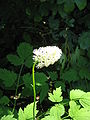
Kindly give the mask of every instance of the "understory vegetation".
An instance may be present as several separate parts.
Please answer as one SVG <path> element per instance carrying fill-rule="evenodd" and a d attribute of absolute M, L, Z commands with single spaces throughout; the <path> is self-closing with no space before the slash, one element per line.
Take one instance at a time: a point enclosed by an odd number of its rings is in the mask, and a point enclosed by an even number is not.
<path fill-rule="evenodd" d="M 52 65 L 38 69 L 35 66 L 35 73 L 34 71 L 35 79 L 36 93 L 35 114 L 36 120 L 90 120 L 90 1 L 88 0 L 10 0 L 4 1 L 6 0 L 0 0 L 0 120 L 33 120 L 33 107 L 34 103 L 33 86 L 32 68 L 34 63 L 33 58 L 33 50 L 41 47 L 52 46 L 58 46 L 62 51 L 62 55 L 59 60 Z"/>

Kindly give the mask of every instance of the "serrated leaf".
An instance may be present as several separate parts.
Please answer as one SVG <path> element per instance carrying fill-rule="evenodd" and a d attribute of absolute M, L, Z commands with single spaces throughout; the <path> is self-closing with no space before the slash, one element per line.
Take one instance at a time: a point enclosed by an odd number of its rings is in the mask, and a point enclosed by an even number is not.
<path fill-rule="evenodd" d="M 62 98 L 61 94 L 62 96 L 61 87 L 57 88 L 55 88 L 57 89 L 53 91 L 53 95 L 52 93 L 49 93 L 49 95 L 48 99 L 53 102 L 61 102 L 63 100 L 63 96 Z"/>
<path fill-rule="evenodd" d="M 75 6 L 73 0 L 65 0 L 64 7 L 64 11 L 68 13 L 72 12 L 74 10 Z"/>
<path fill-rule="evenodd" d="M 55 71 L 51 72 L 48 72 L 49 75 L 52 81 L 57 80 L 58 76 L 57 72 L 53 72 Z"/>
<path fill-rule="evenodd" d="M 31 73 L 26 73 L 25 75 L 24 73 L 23 80 L 24 82 L 26 87 L 29 88 L 31 88 L 32 84 L 32 75 L 29 74 Z"/>
<path fill-rule="evenodd" d="M 57 119 L 53 117 L 55 116 L 45 116 L 47 117 L 40 119 L 43 120 L 57 120 Z M 59 120 L 61 120 L 60 118 Z"/>
<path fill-rule="evenodd" d="M 17 74 L 12 71 L 10 71 L 6 69 L 0 69 L 0 79 L 3 80 L 3 84 L 7 87 L 11 87 L 15 82 L 17 78 Z"/>
<path fill-rule="evenodd" d="M 75 117 L 74 115 L 75 120 L 90 120 L 90 109 L 88 110 L 84 108 L 82 108 L 76 113 Z"/>
<path fill-rule="evenodd" d="M 4 116 L 0 119 L 3 120 L 18 120 L 12 117 L 15 115 L 6 115 L 8 116 Z"/>
<path fill-rule="evenodd" d="M 50 109 L 50 116 L 52 116 L 58 120 L 60 119 L 60 116 L 64 115 L 65 111 L 65 109 L 63 105 L 61 104 L 57 104 Z"/>
<path fill-rule="evenodd" d="M 20 107 L 18 114 L 18 120 L 26 120 L 24 112 Z"/>
<path fill-rule="evenodd" d="M 79 78 L 78 74 L 76 70 L 72 68 L 68 69 L 70 70 L 64 72 L 61 77 L 63 79 L 66 81 L 71 82 L 71 81 L 75 81 L 79 80 Z"/>
<path fill-rule="evenodd" d="M 84 91 L 77 89 L 73 90 L 71 90 L 70 93 L 70 99 L 73 100 L 78 100 L 86 93 Z"/>
<path fill-rule="evenodd" d="M 79 40 L 80 48 L 81 48 L 85 50 L 85 49 L 89 50 L 87 49 L 90 48 L 90 31 L 86 32 L 83 32 L 80 36 L 78 42 Z"/>
<path fill-rule="evenodd" d="M 69 104 L 70 105 L 69 114 L 70 117 L 74 118 L 74 117 L 79 110 L 80 108 L 79 104 L 78 106 L 75 101 L 70 101 Z"/>
<path fill-rule="evenodd" d="M 81 105 L 85 108 L 89 108 L 90 111 L 90 92 L 85 93 L 84 95 L 82 95 L 80 100 L 79 101 Z"/>
<path fill-rule="evenodd" d="M 47 95 L 49 88 L 48 84 L 45 83 L 42 87 L 40 93 L 40 104 L 42 102 Z"/>
<path fill-rule="evenodd" d="M 8 97 L 6 96 L 4 96 L 0 98 L 0 104 L 3 105 L 7 105 L 9 102 L 10 101 Z"/>
<path fill-rule="evenodd" d="M 26 59 L 25 64 L 25 66 L 29 68 L 31 68 L 33 66 L 33 62 L 32 55 L 31 55 Z"/>
<path fill-rule="evenodd" d="M 25 43 L 19 43 L 21 44 L 17 47 L 17 51 L 18 55 L 22 58 L 20 59 L 26 60 L 29 56 L 30 55 L 32 54 L 32 50 L 33 50 L 32 46 L 30 46 L 30 44 L 23 42 Z"/>
<path fill-rule="evenodd" d="M 79 9 L 79 10 L 83 10 L 86 6 L 87 4 L 87 0 L 74 0 L 76 4 Z"/>
<path fill-rule="evenodd" d="M 47 76 L 42 72 L 36 72 L 35 75 L 36 85 L 41 86 L 47 81 Z"/>
<path fill-rule="evenodd" d="M 21 58 L 16 55 L 9 54 L 8 56 L 7 54 L 7 58 L 10 63 L 16 66 L 20 65 L 24 62 Z"/>
<path fill-rule="evenodd" d="M 25 118 L 28 119 L 32 120 L 33 118 L 33 104 L 35 103 L 30 103 L 32 104 L 27 105 L 25 109 L 24 107 L 24 110 Z M 37 111 L 35 107 L 35 115 L 38 113 L 38 109 Z"/>

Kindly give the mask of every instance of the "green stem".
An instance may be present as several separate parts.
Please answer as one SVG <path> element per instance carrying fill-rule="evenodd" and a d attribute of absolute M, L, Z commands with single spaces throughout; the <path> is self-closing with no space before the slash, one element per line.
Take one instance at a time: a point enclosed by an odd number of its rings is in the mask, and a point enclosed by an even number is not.
<path fill-rule="evenodd" d="M 15 92 L 15 98 L 17 95 L 19 83 L 20 78 L 21 74 L 24 64 L 22 64 L 20 70 L 17 81 L 16 91 Z M 14 106 L 12 112 L 13 113 L 14 113 L 16 104 L 16 98 L 14 102 Z"/>
<path fill-rule="evenodd" d="M 36 61 L 33 65 L 32 71 L 33 83 L 33 87 L 34 99 L 33 112 L 33 120 L 35 120 L 35 108 L 36 96 L 35 83 L 35 79 L 34 72 L 35 66 L 37 62 Z"/>

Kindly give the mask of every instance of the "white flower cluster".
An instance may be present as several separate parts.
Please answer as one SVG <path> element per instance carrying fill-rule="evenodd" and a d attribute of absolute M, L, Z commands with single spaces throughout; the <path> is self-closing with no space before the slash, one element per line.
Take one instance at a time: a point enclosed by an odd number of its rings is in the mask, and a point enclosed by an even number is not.
<path fill-rule="evenodd" d="M 62 54 L 61 48 L 60 50 L 58 47 L 54 46 L 47 46 L 45 47 L 41 47 L 38 49 L 34 49 L 33 52 L 34 56 L 33 54 L 33 59 L 36 63 L 37 60 L 37 66 L 35 67 L 40 68 L 41 68 L 45 66 L 45 67 L 49 67 L 48 66 L 53 64 L 60 59 L 60 58 Z"/>

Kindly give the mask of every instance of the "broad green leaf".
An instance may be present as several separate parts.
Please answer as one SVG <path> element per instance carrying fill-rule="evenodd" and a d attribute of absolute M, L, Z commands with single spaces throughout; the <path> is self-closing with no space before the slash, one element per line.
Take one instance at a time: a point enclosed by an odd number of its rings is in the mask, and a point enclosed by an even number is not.
<path fill-rule="evenodd" d="M 78 100 L 86 93 L 84 91 L 77 89 L 73 90 L 71 90 L 70 93 L 70 99 L 73 100 Z"/>
<path fill-rule="evenodd" d="M 54 116 L 54 118 L 56 118 L 58 120 L 60 119 L 60 116 L 64 115 L 65 111 L 65 109 L 63 105 L 61 104 L 57 104 L 50 109 L 50 116 Z"/>
<path fill-rule="evenodd" d="M 63 96 L 62 98 L 61 94 L 62 96 L 61 87 L 57 88 L 55 88 L 57 89 L 53 91 L 53 95 L 52 93 L 49 93 L 49 95 L 48 99 L 53 102 L 61 102 L 63 100 Z"/>
<path fill-rule="evenodd" d="M 52 81 L 57 80 L 58 76 L 57 72 L 53 72 L 55 71 L 51 72 L 48 72 L 49 75 Z"/>
<path fill-rule="evenodd" d="M 8 116 L 4 116 L 0 119 L 3 120 L 18 120 L 12 117 L 15 115 L 6 115 Z"/>
<path fill-rule="evenodd" d="M 10 101 L 8 97 L 6 96 L 4 96 L 0 98 L 0 104 L 3 105 L 7 105 L 9 102 Z"/>
<path fill-rule="evenodd" d="M 65 0 L 64 7 L 64 11 L 68 13 L 72 12 L 74 10 L 75 6 L 73 0 Z"/>
<path fill-rule="evenodd" d="M 45 82 L 46 80 L 47 82 L 47 76 L 42 72 L 36 72 L 35 75 L 36 85 L 38 86 L 42 86 Z"/>
<path fill-rule="evenodd" d="M 79 74 L 82 79 L 86 79 L 90 80 L 90 73 L 89 69 L 85 67 L 86 68 L 81 68 L 79 72 Z"/>
<path fill-rule="evenodd" d="M 25 75 L 24 73 L 23 80 L 24 82 L 26 87 L 31 88 L 32 84 L 32 75 L 29 74 L 31 73 L 26 73 Z"/>
<path fill-rule="evenodd" d="M 85 93 L 84 95 L 82 95 L 80 100 L 79 101 L 81 105 L 85 108 L 89 108 L 90 111 L 90 92 Z"/>
<path fill-rule="evenodd" d="M 90 109 L 88 110 L 84 108 L 81 108 L 76 114 L 74 117 L 74 120 L 90 120 Z"/>
<path fill-rule="evenodd" d="M 32 47 L 30 44 L 23 42 L 25 43 L 20 43 L 20 44 L 17 48 L 17 52 L 19 56 L 20 56 L 22 60 L 26 60 L 32 53 L 33 48 Z"/>
<path fill-rule="evenodd" d="M 74 0 L 76 4 L 79 9 L 79 10 L 83 10 L 86 6 L 87 4 L 87 0 Z"/>
<path fill-rule="evenodd" d="M 26 120 L 24 112 L 20 107 L 18 114 L 18 120 Z"/>
<path fill-rule="evenodd" d="M 0 79 L 4 82 L 2 83 L 6 86 L 4 87 L 11 87 L 15 82 L 17 78 L 17 74 L 12 71 L 10 71 L 6 69 L 0 69 Z"/>
<path fill-rule="evenodd" d="M 70 101 L 69 104 L 70 105 L 69 114 L 70 117 L 74 118 L 74 115 L 75 117 L 78 111 L 79 111 L 80 107 L 81 106 L 77 105 L 75 101 Z"/>
<path fill-rule="evenodd" d="M 86 57 L 80 56 L 79 55 L 79 59 L 77 61 L 77 65 L 82 68 L 82 67 L 86 67 L 88 65 L 88 61 Z M 83 64 L 82 65 L 82 63 L 83 63 Z"/>
<path fill-rule="evenodd" d="M 66 71 L 63 73 L 62 74 L 61 78 L 65 80 L 65 81 L 72 82 L 70 81 L 75 81 L 79 80 L 79 78 L 78 74 L 76 70 L 72 68 L 71 68 L 67 71 Z"/>
<path fill-rule="evenodd" d="M 10 63 L 16 66 L 21 65 L 24 61 L 19 57 L 16 55 L 10 54 L 6 56 L 8 57 L 7 58 Z"/>
<path fill-rule="evenodd" d="M 25 64 L 25 66 L 29 68 L 31 68 L 33 66 L 33 62 L 32 55 L 31 55 L 26 59 Z"/>
<path fill-rule="evenodd" d="M 87 49 L 90 48 L 90 31 L 86 32 L 83 32 L 80 36 L 78 42 L 79 40 L 80 48 L 81 48 L 85 50 L 85 49 L 89 50 Z"/>
<path fill-rule="evenodd" d="M 40 103 L 44 100 L 47 95 L 49 88 L 48 84 L 45 83 L 42 87 L 40 93 Z"/>
<path fill-rule="evenodd" d="M 35 103 L 32 103 L 28 105 L 24 108 L 24 114 L 26 119 L 28 119 L 32 120 L 33 118 L 33 104 Z M 38 112 L 35 107 L 35 116 Z"/>

